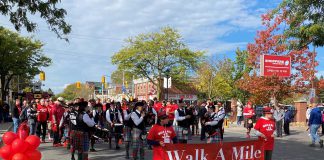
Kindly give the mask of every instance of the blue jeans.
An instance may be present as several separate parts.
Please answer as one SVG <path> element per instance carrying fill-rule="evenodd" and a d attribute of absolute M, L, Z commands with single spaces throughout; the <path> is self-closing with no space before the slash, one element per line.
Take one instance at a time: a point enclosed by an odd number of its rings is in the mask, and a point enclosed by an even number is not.
<path fill-rule="evenodd" d="M 312 141 L 312 143 L 315 144 L 315 142 L 319 142 L 320 140 L 320 138 L 318 134 L 317 133 L 318 130 L 320 126 L 320 124 L 313 124 L 310 126 L 310 130 Z"/>
<path fill-rule="evenodd" d="M 241 122 L 243 118 L 243 116 L 237 116 L 237 125 L 241 125 Z"/>
<path fill-rule="evenodd" d="M 29 135 L 35 135 L 36 129 L 36 123 L 29 123 L 30 131 Z"/>
<path fill-rule="evenodd" d="M 21 121 L 17 118 L 12 118 L 13 120 L 13 129 L 14 133 L 17 133 L 20 122 Z"/>

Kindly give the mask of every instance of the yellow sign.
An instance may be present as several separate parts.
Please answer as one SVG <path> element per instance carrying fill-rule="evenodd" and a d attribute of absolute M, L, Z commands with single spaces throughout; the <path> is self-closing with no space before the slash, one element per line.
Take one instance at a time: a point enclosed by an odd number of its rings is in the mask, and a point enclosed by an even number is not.
<path fill-rule="evenodd" d="M 40 75 L 40 79 L 41 81 L 45 81 L 45 72 L 41 71 L 39 75 Z"/>
<path fill-rule="evenodd" d="M 76 88 L 79 88 L 77 89 L 81 88 L 81 82 L 77 81 L 79 82 L 76 82 Z"/>

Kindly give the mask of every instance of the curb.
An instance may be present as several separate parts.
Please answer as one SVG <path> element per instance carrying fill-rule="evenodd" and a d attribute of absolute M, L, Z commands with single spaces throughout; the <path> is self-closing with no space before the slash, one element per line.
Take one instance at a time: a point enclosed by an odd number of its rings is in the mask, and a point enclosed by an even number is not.
<path fill-rule="evenodd" d="M 12 130 L 13 126 L 13 124 L 9 125 L 11 126 L 5 131 L 7 132 L 11 130 Z M 3 142 L 1 137 L 0 139 L 0 147 L 4 146 L 3 145 Z"/>

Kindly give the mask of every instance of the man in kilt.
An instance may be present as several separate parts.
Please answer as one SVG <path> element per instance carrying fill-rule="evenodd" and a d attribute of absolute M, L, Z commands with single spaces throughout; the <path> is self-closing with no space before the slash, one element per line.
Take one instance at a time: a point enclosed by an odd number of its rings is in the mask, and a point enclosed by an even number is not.
<path fill-rule="evenodd" d="M 220 122 L 217 111 L 216 113 L 215 110 L 215 106 L 209 106 L 208 113 L 209 116 L 208 116 L 207 120 L 204 125 L 205 125 L 206 132 L 208 133 L 207 142 L 208 143 L 217 143 L 221 141 L 222 140 L 221 135 L 221 128 Z"/>
<path fill-rule="evenodd" d="M 71 151 L 78 151 L 78 160 L 88 160 L 89 140 L 89 132 L 90 128 L 95 127 L 97 127 L 95 123 L 89 116 L 86 112 L 87 108 L 87 102 L 80 102 L 76 104 L 78 106 L 78 110 L 76 118 L 75 123 L 71 129 L 71 135 L 70 133 L 71 139 Z M 73 154 L 71 160 L 75 160 Z"/>
<path fill-rule="evenodd" d="M 116 148 L 114 149 L 120 149 L 118 142 L 121 137 L 123 130 L 122 126 L 123 120 L 122 116 L 120 112 L 116 107 L 115 103 L 111 103 L 111 107 L 106 112 L 106 119 L 108 122 L 108 128 L 112 134 L 110 134 L 109 139 L 109 148 L 111 149 L 112 140 L 112 136 L 113 134 L 115 138 L 115 142 Z"/>
<path fill-rule="evenodd" d="M 179 107 L 175 112 L 175 121 L 177 122 L 176 131 L 177 136 L 179 140 L 179 143 L 187 143 L 188 139 L 189 131 L 189 122 L 188 120 L 192 117 L 186 113 L 188 113 L 188 110 L 184 108 L 184 102 L 183 104 L 181 99 L 179 102 Z"/>
<path fill-rule="evenodd" d="M 123 133 L 125 145 L 126 153 L 126 159 L 127 159 L 131 158 L 129 156 L 129 152 L 131 140 L 131 136 L 132 124 L 130 120 L 132 111 L 132 107 L 128 107 L 126 103 L 127 102 L 124 102 L 123 106 L 122 110 L 123 109 L 124 124 L 124 128 Z"/>
<path fill-rule="evenodd" d="M 144 158 L 144 143 L 146 133 L 145 132 L 145 127 L 144 118 L 145 114 L 143 111 L 143 105 L 145 105 L 141 102 L 137 102 L 135 105 L 135 109 L 137 109 L 131 113 L 131 120 L 133 124 L 132 134 L 132 143 L 131 141 L 133 151 L 132 156 L 134 160 L 140 159 L 141 160 L 145 159 Z M 138 154 L 139 151 L 139 156 Z"/>

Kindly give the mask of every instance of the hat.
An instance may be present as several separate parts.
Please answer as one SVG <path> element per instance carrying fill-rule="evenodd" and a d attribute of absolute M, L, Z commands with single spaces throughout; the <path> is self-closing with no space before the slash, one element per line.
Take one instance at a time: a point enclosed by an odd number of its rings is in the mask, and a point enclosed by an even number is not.
<path fill-rule="evenodd" d="M 144 107 L 143 106 L 145 105 L 141 102 L 137 102 L 135 105 L 135 109 L 136 108 L 140 106 Z"/>
<path fill-rule="evenodd" d="M 247 105 L 252 105 L 252 102 L 248 101 L 250 102 L 247 102 Z"/>
<path fill-rule="evenodd" d="M 263 113 L 266 114 L 273 114 L 273 109 L 271 107 L 267 107 L 267 106 L 263 108 Z"/>
<path fill-rule="evenodd" d="M 58 96 L 57 101 L 62 102 L 64 102 L 64 98 L 63 97 L 59 97 Z"/>
<path fill-rule="evenodd" d="M 163 119 L 168 118 L 168 117 L 165 111 L 162 111 L 158 113 L 158 117 L 159 119 Z"/>

